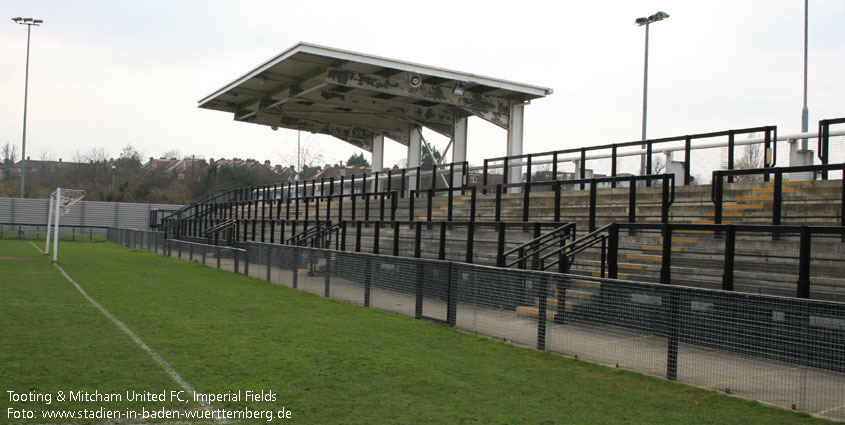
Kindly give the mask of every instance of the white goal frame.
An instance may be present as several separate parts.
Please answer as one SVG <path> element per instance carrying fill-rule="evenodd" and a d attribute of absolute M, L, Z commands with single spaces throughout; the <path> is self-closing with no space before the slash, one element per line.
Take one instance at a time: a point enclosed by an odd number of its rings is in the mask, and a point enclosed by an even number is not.
<path fill-rule="evenodd" d="M 58 240 L 60 225 L 60 216 L 68 213 L 71 207 L 85 197 L 86 193 L 85 190 L 57 188 L 51 195 L 48 210 L 47 231 L 44 254 L 49 256 L 50 250 L 51 226 L 52 223 L 53 249 L 53 262 L 57 263 L 58 247 Z"/>

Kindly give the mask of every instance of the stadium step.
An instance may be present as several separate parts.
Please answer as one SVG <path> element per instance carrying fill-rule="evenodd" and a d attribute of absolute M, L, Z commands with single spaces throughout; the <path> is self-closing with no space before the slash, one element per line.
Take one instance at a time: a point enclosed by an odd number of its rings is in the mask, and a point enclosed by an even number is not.
<path fill-rule="evenodd" d="M 752 189 L 752 194 L 772 194 L 774 193 L 774 189 L 773 187 L 771 188 L 756 188 Z M 783 187 L 781 191 L 783 193 L 794 193 L 796 189 L 789 187 Z"/>
<path fill-rule="evenodd" d="M 809 186 L 811 182 L 806 180 L 795 180 L 797 181 L 784 180 L 782 183 L 783 186 Z M 772 181 L 768 181 L 770 182 L 765 182 L 766 186 L 774 186 L 774 182 Z"/>
<path fill-rule="evenodd" d="M 651 246 L 646 245 L 642 246 L 642 251 L 658 251 L 658 252 L 662 251 L 663 247 L 661 246 Z M 670 248 L 672 252 L 682 252 L 682 247 L 676 247 L 674 246 Z"/>

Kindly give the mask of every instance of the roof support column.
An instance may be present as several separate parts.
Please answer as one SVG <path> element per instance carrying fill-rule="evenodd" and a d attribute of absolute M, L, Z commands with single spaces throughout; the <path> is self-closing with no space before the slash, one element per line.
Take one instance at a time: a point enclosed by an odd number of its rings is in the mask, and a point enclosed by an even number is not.
<path fill-rule="evenodd" d="M 384 168 L 383 164 L 384 160 L 384 135 L 374 135 L 372 138 L 372 151 L 371 170 L 373 173 L 382 171 Z M 377 184 L 378 183 L 374 181 L 371 185 L 372 189 L 370 190 L 375 190 Z"/>
<path fill-rule="evenodd" d="M 415 168 L 420 166 L 421 156 L 421 130 L 419 126 L 413 126 L 409 133 L 409 140 L 407 158 L 407 168 Z M 419 176 L 414 176 L 409 178 L 408 192 L 416 187 L 416 181 Z"/>
<path fill-rule="evenodd" d="M 452 143 L 452 161 L 453 163 L 466 161 L 467 155 L 467 139 L 468 117 L 456 117 L 454 123 Z M 463 179 L 464 177 L 462 172 L 459 171 L 454 174 L 454 181 L 451 183 L 452 187 L 463 186 L 464 182 Z"/>
<path fill-rule="evenodd" d="M 523 155 L 523 138 L 524 102 L 512 103 L 510 107 L 509 126 L 507 137 L 507 149 L 506 156 Z M 508 181 L 504 183 L 520 183 L 522 180 L 522 165 L 517 165 L 509 168 L 508 173 Z M 507 192 L 519 192 L 520 188 L 512 188 Z"/>

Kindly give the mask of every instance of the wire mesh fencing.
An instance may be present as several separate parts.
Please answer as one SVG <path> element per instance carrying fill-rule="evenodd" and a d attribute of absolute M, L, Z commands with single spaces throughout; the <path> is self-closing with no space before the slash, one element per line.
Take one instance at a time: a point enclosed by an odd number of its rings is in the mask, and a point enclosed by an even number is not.
<path fill-rule="evenodd" d="M 0 223 L 0 239 L 20 239 L 38 241 L 45 241 L 47 233 L 47 225 L 14 224 Z M 59 241 L 102 241 L 106 240 L 107 227 L 77 226 L 71 226 L 59 225 Z"/>
<path fill-rule="evenodd" d="M 845 420 L 845 304 L 833 302 L 563 274 L 501 268 L 444 261 L 249 242 L 244 250 L 164 239 L 160 233 L 111 228 L 108 238 L 119 244 L 186 259 L 323 296 L 440 323 L 512 343 L 678 381 L 787 408 L 801 410 L 832 419 Z"/>

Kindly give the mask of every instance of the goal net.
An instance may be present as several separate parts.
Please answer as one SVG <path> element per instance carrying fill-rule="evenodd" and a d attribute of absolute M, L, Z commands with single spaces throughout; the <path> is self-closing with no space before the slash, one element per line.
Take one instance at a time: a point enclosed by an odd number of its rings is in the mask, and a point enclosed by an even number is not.
<path fill-rule="evenodd" d="M 49 255 L 50 249 L 51 227 L 52 224 L 53 250 L 53 262 L 57 262 L 58 242 L 58 238 L 60 226 L 60 219 L 62 215 L 66 215 L 70 210 L 71 207 L 84 198 L 86 193 L 85 190 L 57 188 L 51 195 L 50 199 L 47 226 L 47 234 L 44 251 L 45 255 Z"/>

